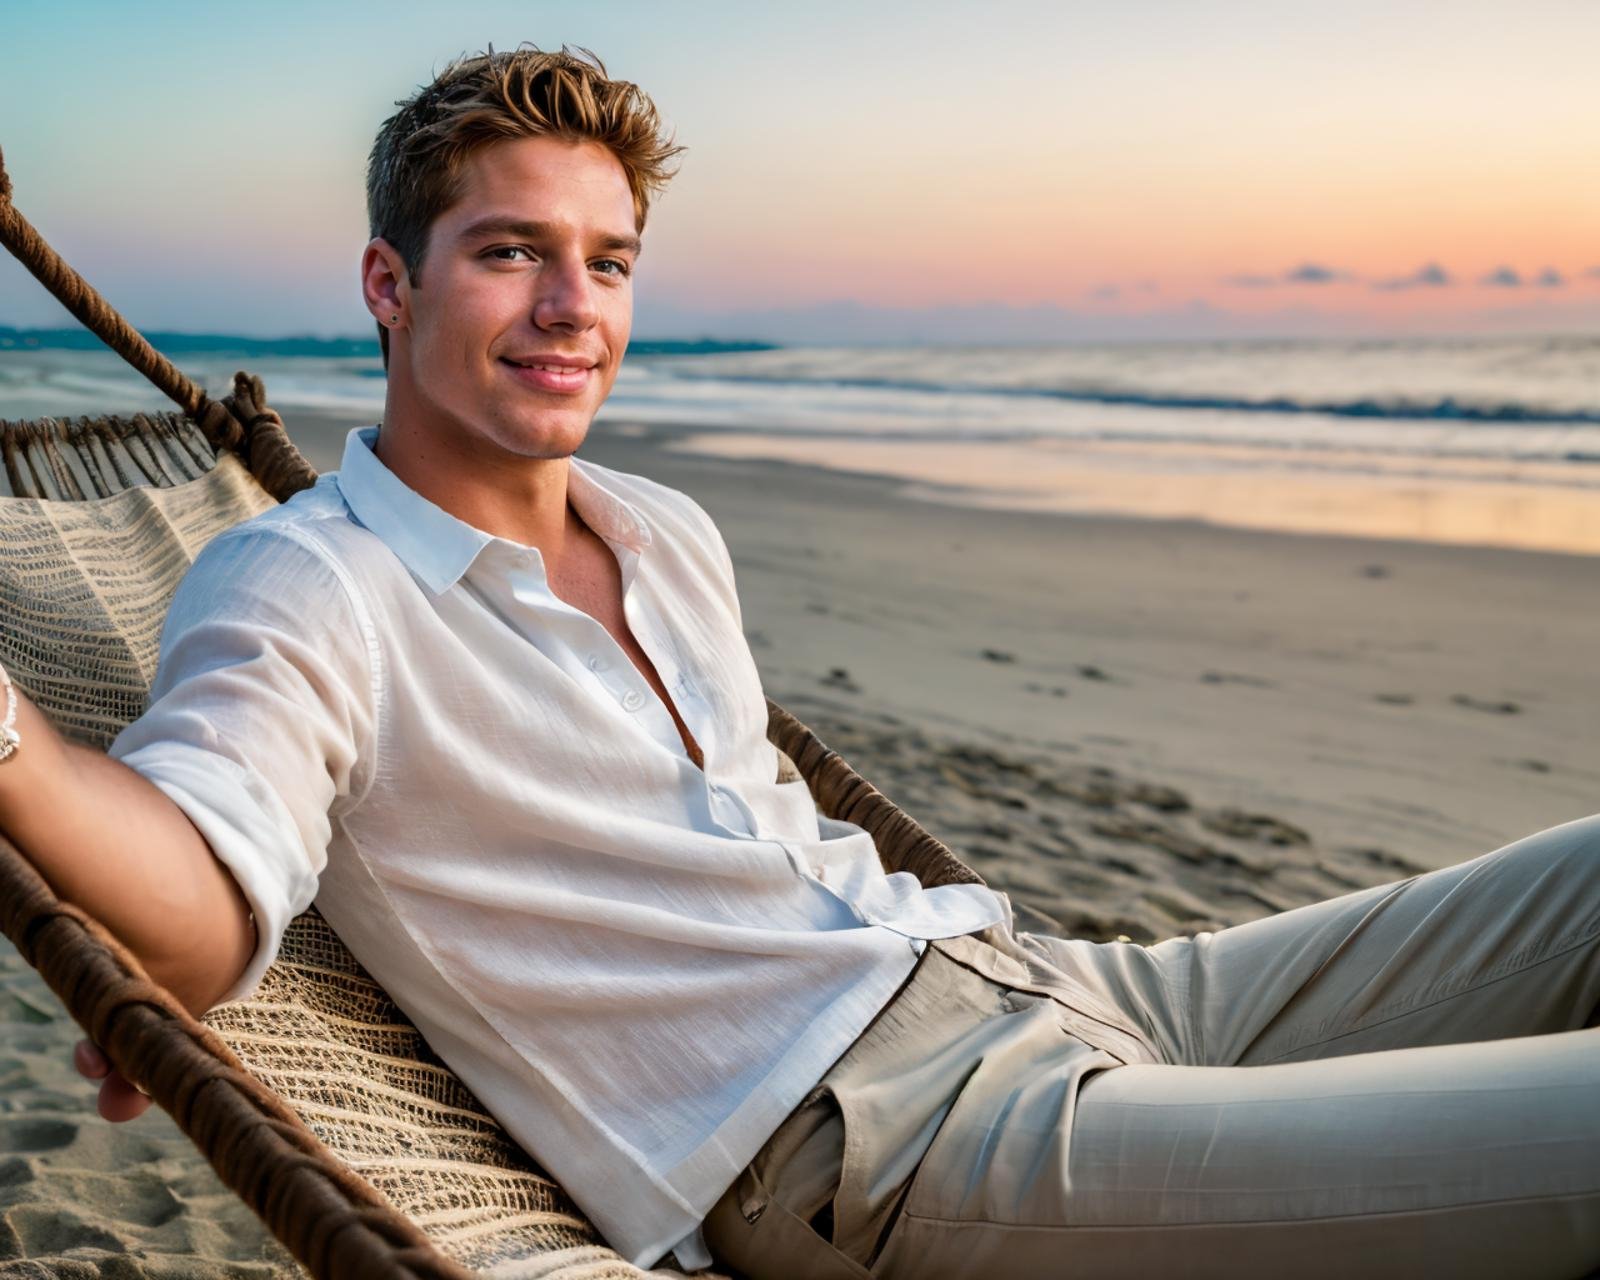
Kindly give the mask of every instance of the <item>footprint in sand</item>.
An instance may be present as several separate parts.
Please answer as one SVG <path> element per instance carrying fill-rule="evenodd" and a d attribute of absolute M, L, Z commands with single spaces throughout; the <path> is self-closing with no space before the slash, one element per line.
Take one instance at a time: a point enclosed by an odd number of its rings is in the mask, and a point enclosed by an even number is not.
<path fill-rule="evenodd" d="M 1024 686 L 1025 690 L 1034 693 L 1045 693 L 1057 698 L 1064 698 L 1069 696 L 1069 690 L 1062 686 L 1045 686 L 1037 682 L 1027 682 Z"/>
<path fill-rule="evenodd" d="M 837 667 L 830 670 L 828 674 L 819 681 L 822 685 L 851 693 L 861 693 L 861 687 L 853 681 L 847 669 L 841 667 Z"/>
<path fill-rule="evenodd" d="M 70 1145 L 78 1137 L 79 1127 L 68 1122 L 40 1117 L 24 1115 L 0 1119 L 0 1152 L 35 1153 L 59 1149 Z"/>
<path fill-rule="evenodd" d="M 1270 815 L 1251 813 L 1230 807 L 1224 807 L 1200 816 L 1200 823 L 1216 833 L 1247 840 L 1260 840 L 1279 846 L 1310 844 L 1309 837 L 1305 831 Z"/>
<path fill-rule="evenodd" d="M 1505 715 L 1521 713 L 1522 709 L 1520 704 L 1507 700 L 1482 699 L 1472 695 L 1459 693 L 1452 696 L 1451 700 L 1454 704 L 1488 713 Z"/>
<path fill-rule="evenodd" d="M 1388 705 L 1405 706 L 1414 705 L 1415 699 L 1413 695 L 1405 693 L 1379 693 L 1375 695 L 1375 700 Z"/>
<path fill-rule="evenodd" d="M 1175 788 L 1160 784 L 1135 782 L 1127 797 L 1133 802 L 1165 812 L 1183 812 L 1191 809 L 1191 803 L 1187 796 Z"/>
<path fill-rule="evenodd" d="M 1010 664 L 1016 661 L 1015 655 L 1009 652 L 988 648 L 981 650 L 981 656 L 988 661 L 1000 664 Z"/>
<path fill-rule="evenodd" d="M 45 1256 L 71 1249 L 102 1249 L 119 1254 L 126 1251 L 126 1244 L 72 1206 L 25 1203 L 7 1210 L 3 1220 L 20 1244 L 23 1256 Z"/>
<path fill-rule="evenodd" d="M 1209 670 L 1202 673 L 1200 680 L 1205 683 L 1217 684 L 1229 683 L 1261 688 L 1276 688 L 1276 681 L 1248 674 Z"/>
<path fill-rule="evenodd" d="M 20 1157 L 12 1157 L 0 1163 L 0 1188 L 22 1185 L 37 1180 L 39 1174 L 30 1160 Z"/>

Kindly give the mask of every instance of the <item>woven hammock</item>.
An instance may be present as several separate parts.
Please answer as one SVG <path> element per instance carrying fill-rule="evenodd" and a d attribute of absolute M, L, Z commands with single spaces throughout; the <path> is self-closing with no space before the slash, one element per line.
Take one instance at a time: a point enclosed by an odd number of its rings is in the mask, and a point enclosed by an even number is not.
<path fill-rule="evenodd" d="M 250 999 L 218 1006 L 197 1022 L 96 920 L 58 898 L 15 848 L 0 835 L 0 927 L 120 1070 L 145 1088 L 307 1271 L 330 1280 L 484 1275 L 594 1280 L 645 1275 L 610 1249 L 562 1190 L 507 1135 L 357 962 L 314 907 L 290 923 L 278 958 Z M 316 474 L 293 446 L 259 379 L 239 373 L 230 396 L 215 401 L 158 353 L 65 263 L 15 209 L 0 156 L 0 240 L 78 318 L 173 399 L 182 412 L 0 423 L 0 664 L 66 735 L 102 747 L 143 711 L 154 674 L 161 623 L 179 579 L 211 536 L 312 484 Z M 979 877 L 778 705 L 769 702 L 769 731 L 787 775 L 804 777 L 821 811 L 871 831 L 886 869 L 912 871 L 926 884 L 978 881 Z"/>

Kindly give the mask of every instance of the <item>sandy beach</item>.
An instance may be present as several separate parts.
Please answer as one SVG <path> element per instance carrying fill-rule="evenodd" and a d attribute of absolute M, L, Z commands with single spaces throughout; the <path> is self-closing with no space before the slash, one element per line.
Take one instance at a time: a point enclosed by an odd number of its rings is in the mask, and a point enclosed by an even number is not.
<path fill-rule="evenodd" d="M 1573 554 L 1229 528 L 1187 521 L 993 509 L 950 487 L 784 461 L 690 453 L 683 428 L 598 424 L 582 454 L 598 463 L 651 476 L 694 495 L 721 525 L 739 576 L 746 632 L 769 691 L 1015 901 L 1024 928 L 1142 941 L 1216 928 L 1473 857 L 1531 832 L 1592 813 L 1600 786 L 1600 725 L 1590 701 L 1600 640 L 1600 559 Z M 94 1115 L 93 1089 L 70 1070 L 76 1028 L 7 946 L 0 958 L 0 1277 L 265 1276 L 288 1272 L 287 1263 L 159 1112 L 114 1128 Z M 319 469 L 335 466 L 349 422 L 291 412 L 292 431 Z"/>

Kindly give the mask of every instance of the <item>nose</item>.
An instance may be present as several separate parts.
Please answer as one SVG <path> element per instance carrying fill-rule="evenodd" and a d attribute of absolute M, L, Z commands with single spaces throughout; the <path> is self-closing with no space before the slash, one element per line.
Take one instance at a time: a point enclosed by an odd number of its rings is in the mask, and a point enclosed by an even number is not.
<path fill-rule="evenodd" d="M 586 262 L 552 257 L 539 273 L 533 319 L 540 329 L 565 329 L 572 332 L 581 332 L 593 327 L 600 317 L 595 295 L 595 287 Z"/>

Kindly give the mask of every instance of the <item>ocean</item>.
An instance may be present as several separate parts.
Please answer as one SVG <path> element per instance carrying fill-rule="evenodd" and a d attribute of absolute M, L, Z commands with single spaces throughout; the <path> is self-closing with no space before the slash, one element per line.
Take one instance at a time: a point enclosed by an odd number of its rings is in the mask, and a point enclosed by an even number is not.
<path fill-rule="evenodd" d="M 986 505 L 1208 520 L 1261 527 L 1600 553 L 1600 337 L 1173 343 L 1030 347 L 788 348 L 700 351 L 641 346 L 630 352 L 600 419 L 603 423 L 658 423 L 694 429 L 683 448 L 889 474 L 920 496 Z M 378 419 L 385 385 L 376 355 L 284 354 L 222 338 L 193 341 L 175 359 L 211 389 L 223 389 L 238 366 L 263 375 L 275 406 Z M 111 354 L 97 350 L 0 348 L 0 419 L 162 407 L 161 397 Z"/>

